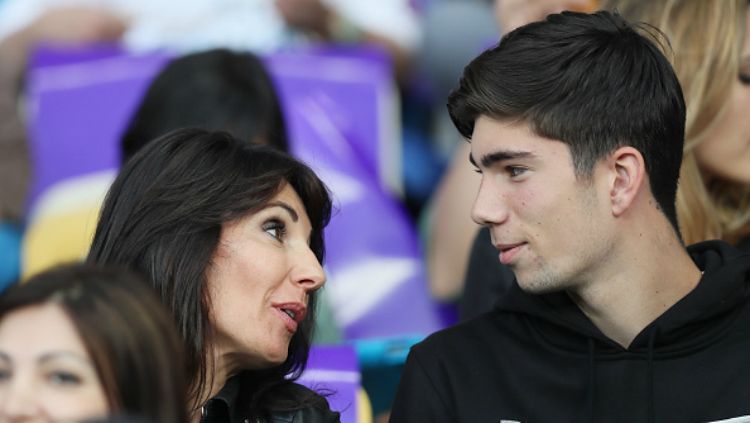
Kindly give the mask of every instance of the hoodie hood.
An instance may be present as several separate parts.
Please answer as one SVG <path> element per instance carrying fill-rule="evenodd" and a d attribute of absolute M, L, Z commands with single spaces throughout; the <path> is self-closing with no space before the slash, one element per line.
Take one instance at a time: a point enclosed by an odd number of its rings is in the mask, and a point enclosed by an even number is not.
<path fill-rule="evenodd" d="M 646 389 L 643 393 L 643 402 L 647 407 L 648 422 L 655 422 L 654 383 L 654 363 L 660 356 L 680 357 L 708 347 L 731 328 L 746 302 L 750 277 L 750 256 L 741 254 L 738 250 L 721 241 L 710 241 L 693 245 L 687 249 L 691 257 L 703 274 L 696 287 L 640 332 L 626 349 L 607 337 L 590 321 L 565 292 L 539 295 L 524 293 L 515 282 L 509 293 L 498 301 L 496 309 L 525 316 L 530 328 L 536 332 L 540 341 L 552 347 L 587 356 L 588 389 L 586 402 L 588 411 L 586 421 L 593 422 L 597 392 L 596 381 L 596 360 L 615 356 L 626 351 L 631 354 L 641 355 L 647 361 Z"/>
<path fill-rule="evenodd" d="M 723 332 L 724 328 L 732 323 L 731 315 L 738 306 L 744 303 L 750 291 L 750 255 L 743 254 L 733 247 L 721 241 L 707 241 L 687 247 L 689 254 L 703 274 L 697 286 L 650 324 L 635 338 L 627 350 L 632 352 L 645 351 L 652 347 L 658 352 L 685 353 L 706 343 Z M 505 295 L 497 301 L 495 308 L 501 311 L 525 315 L 544 339 L 558 347 L 571 351 L 588 353 L 591 339 L 595 342 L 597 354 L 623 352 L 622 347 L 608 338 L 590 321 L 565 292 L 538 295 L 523 292 L 515 282 Z"/>
<path fill-rule="evenodd" d="M 713 241 L 690 246 L 687 251 L 703 274 L 695 288 L 643 329 L 627 349 L 602 334 L 565 293 L 531 295 L 514 286 L 502 294 L 495 310 L 430 336 L 412 348 L 403 373 L 392 416 L 392 422 L 484 422 L 513 421 L 527 423 L 550 422 L 731 422 L 750 421 L 750 371 L 746 351 L 750 350 L 750 299 L 748 295 L 750 279 L 750 255 L 743 255 L 723 242 Z"/>

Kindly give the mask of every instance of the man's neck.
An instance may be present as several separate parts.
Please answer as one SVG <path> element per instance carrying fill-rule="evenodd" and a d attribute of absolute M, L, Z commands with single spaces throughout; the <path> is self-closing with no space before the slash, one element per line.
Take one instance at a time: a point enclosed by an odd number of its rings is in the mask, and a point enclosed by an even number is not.
<path fill-rule="evenodd" d="M 692 290 L 699 282 L 701 273 L 677 238 L 670 231 L 653 231 L 646 237 L 647 232 L 633 233 L 629 242 L 625 242 L 618 254 L 596 279 L 579 288 L 568 292 L 573 300 L 587 317 L 608 337 L 622 346 L 627 348 L 641 331 Z"/>

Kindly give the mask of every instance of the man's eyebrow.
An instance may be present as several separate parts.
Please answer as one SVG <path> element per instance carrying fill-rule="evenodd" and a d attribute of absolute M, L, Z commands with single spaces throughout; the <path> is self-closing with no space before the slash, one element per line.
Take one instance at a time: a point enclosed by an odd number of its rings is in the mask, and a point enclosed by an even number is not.
<path fill-rule="evenodd" d="M 268 203 L 266 207 L 267 208 L 275 207 L 279 207 L 287 211 L 294 222 L 297 222 L 299 219 L 299 215 L 293 207 L 286 203 L 282 201 L 274 201 Z"/>
<path fill-rule="evenodd" d="M 514 151 L 502 150 L 504 151 L 499 151 L 482 156 L 481 161 L 482 166 L 486 168 L 491 166 L 499 162 L 507 160 L 523 158 L 531 158 L 536 157 L 534 153 L 527 151 Z M 470 160 L 476 165 L 474 161 L 471 157 Z"/>

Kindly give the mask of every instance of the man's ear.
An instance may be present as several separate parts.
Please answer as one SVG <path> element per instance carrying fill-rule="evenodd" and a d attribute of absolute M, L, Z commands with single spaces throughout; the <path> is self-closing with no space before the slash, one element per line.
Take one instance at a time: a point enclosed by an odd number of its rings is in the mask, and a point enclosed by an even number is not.
<path fill-rule="evenodd" d="M 624 146 L 619 148 L 609 155 L 608 166 L 613 175 L 612 184 L 610 190 L 610 198 L 613 215 L 617 217 L 623 214 L 634 202 L 639 193 L 646 178 L 646 174 L 645 163 L 642 154 L 635 148 L 628 146 Z"/>

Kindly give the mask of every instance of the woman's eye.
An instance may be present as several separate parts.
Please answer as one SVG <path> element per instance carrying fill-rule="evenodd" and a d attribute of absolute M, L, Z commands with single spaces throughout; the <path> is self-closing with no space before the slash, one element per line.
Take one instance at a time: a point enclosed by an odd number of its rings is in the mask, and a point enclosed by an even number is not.
<path fill-rule="evenodd" d="M 750 73 L 748 73 L 740 72 L 738 77 L 739 77 L 740 82 L 744 85 L 750 85 Z"/>
<path fill-rule="evenodd" d="M 63 371 L 56 371 L 49 373 L 48 378 L 51 383 L 57 385 L 77 385 L 81 384 L 82 380 L 79 376 L 71 372 Z"/>
<path fill-rule="evenodd" d="M 0 369 L 0 383 L 3 383 L 11 379 L 12 375 L 11 371 L 8 369 Z"/>
<path fill-rule="evenodd" d="M 283 239 L 286 232 L 286 228 L 284 223 L 280 221 L 276 220 L 271 220 L 264 223 L 263 228 L 264 231 L 275 238 L 280 241 Z"/>

